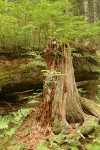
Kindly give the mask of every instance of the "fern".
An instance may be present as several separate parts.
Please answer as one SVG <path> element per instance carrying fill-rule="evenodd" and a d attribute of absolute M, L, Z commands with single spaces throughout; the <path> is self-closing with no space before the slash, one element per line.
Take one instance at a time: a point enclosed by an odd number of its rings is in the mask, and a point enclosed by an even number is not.
<path fill-rule="evenodd" d="M 4 129 L 8 128 L 8 123 L 6 122 L 1 122 L 0 125 L 0 129 Z"/>
<path fill-rule="evenodd" d="M 86 58 L 91 58 L 95 60 L 98 60 L 97 56 L 87 53 L 85 53 L 82 55 Z"/>
<path fill-rule="evenodd" d="M 20 65 L 19 70 L 23 72 L 26 71 L 28 71 L 32 70 L 32 71 L 36 69 L 41 67 L 44 68 L 46 67 L 46 63 L 41 60 L 33 60 L 31 61 L 27 64 L 24 65 Z"/>
<path fill-rule="evenodd" d="M 24 54 L 21 55 L 26 56 L 24 55 L 28 56 L 34 56 L 36 58 L 38 56 L 36 52 L 30 51 Z"/>
<path fill-rule="evenodd" d="M 87 144 L 86 146 L 87 150 L 100 150 L 100 145 L 92 144 Z"/>
<path fill-rule="evenodd" d="M 95 142 L 99 144 L 100 144 L 100 137 L 98 137 L 94 139 L 93 142 Z"/>
<path fill-rule="evenodd" d="M 92 66 L 91 69 L 92 72 L 95 72 L 100 73 L 100 67 L 98 66 Z"/>
<path fill-rule="evenodd" d="M 42 141 L 38 144 L 37 149 L 38 150 L 50 150 L 47 146 L 46 148 L 45 141 Z"/>
<path fill-rule="evenodd" d="M 30 62 L 27 64 L 27 67 L 45 67 L 46 65 L 46 63 L 40 60 L 34 60 Z"/>
<path fill-rule="evenodd" d="M 100 67 L 98 66 L 94 66 L 96 65 L 92 66 L 94 65 L 90 66 L 92 65 L 84 65 L 83 64 L 82 69 L 86 70 L 90 72 L 93 72 L 100 73 Z"/>
<path fill-rule="evenodd" d="M 2 116 L 0 114 L 0 128 L 3 132 L 0 136 L 0 138 L 2 138 L 6 135 L 9 135 L 10 136 L 15 133 L 16 130 L 20 125 L 25 117 L 30 113 L 31 109 L 22 109 L 20 110 L 19 110 L 16 112 L 11 113 L 10 115 Z M 9 129 L 9 125 L 12 123 L 14 123 L 14 127 Z"/>
<path fill-rule="evenodd" d="M 41 103 L 37 100 L 34 99 L 28 102 L 30 104 L 34 104 Z"/>
<path fill-rule="evenodd" d="M 84 88 L 78 88 L 78 93 L 79 91 L 80 95 L 82 95 L 87 92 L 82 89 Z"/>
<path fill-rule="evenodd" d="M 75 146 L 71 146 L 70 149 L 73 150 L 80 150 Z"/>
<path fill-rule="evenodd" d="M 14 117 L 12 121 L 12 122 L 17 123 L 19 123 L 21 121 L 22 123 L 22 118 L 25 118 L 28 114 L 30 111 L 30 109 L 22 109 L 20 110 L 16 111 L 18 112 L 13 112 L 12 114 Z"/>
<path fill-rule="evenodd" d="M 82 54 L 78 53 L 72 53 L 72 56 L 79 57 L 81 58 L 82 56 L 83 58 Z"/>
<path fill-rule="evenodd" d="M 56 135 L 53 140 L 50 140 L 50 144 L 52 147 L 52 149 L 57 150 L 66 150 L 64 149 L 60 146 L 58 145 L 62 145 L 63 147 L 63 142 L 65 144 L 66 143 L 67 148 L 69 148 L 71 150 L 78 150 L 77 145 L 79 144 L 78 141 L 77 141 L 74 139 L 70 139 L 65 136 L 67 135 L 60 134 L 58 135 Z"/>
<path fill-rule="evenodd" d="M 5 130 L 5 135 L 7 135 L 12 136 L 15 132 L 17 128 L 18 127 L 14 127 L 14 128 L 9 129 L 11 130 Z"/>
<path fill-rule="evenodd" d="M 95 127 L 96 130 L 99 126 L 97 122 L 89 121 L 87 121 L 87 123 L 90 127 L 91 126 Z"/>
<path fill-rule="evenodd" d="M 1 116 L 0 114 L 0 129 L 4 129 L 8 128 L 8 127 L 10 120 L 10 116 L 4 115 L 6 116 Z"/>

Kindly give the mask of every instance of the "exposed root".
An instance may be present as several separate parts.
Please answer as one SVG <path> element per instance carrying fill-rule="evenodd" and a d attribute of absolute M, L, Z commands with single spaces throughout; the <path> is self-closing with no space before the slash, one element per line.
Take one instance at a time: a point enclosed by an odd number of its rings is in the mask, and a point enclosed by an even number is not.
<path fill-rule="evenodd" d="M 86 135 L 87 135 L 92 132 L 99 123 L 99 119 L 93 116 L 87 116 L 82 126 L 80 127 L 79 128 L 81 134 L 85 136 Z"/>
<path fill-rule="evenodd" d="M 81 99 L 81 104 L 83 108 L 84 111 L 88 114 L 90 114 L 96 117 L 100 120 L 100 104 L 98 104 L 91 100 L 87 100 L 86 98 L 82 98 L 81 96 L 80 101 Z"/>
<path fill-rule="evenodd" d="M 89 135 L 95 128 L 97 125 L 98 127 L 99 121 L 99 119 L 93 116 L 86 116 L 85 120 L 82 126 L 80 126 L 75 129 L 70 129 L 66 132 L 67 136 L 66 134 L 67 138 L 71 138 L 79 140 L 80 138 L 85 139 L 85 136 Z"/>

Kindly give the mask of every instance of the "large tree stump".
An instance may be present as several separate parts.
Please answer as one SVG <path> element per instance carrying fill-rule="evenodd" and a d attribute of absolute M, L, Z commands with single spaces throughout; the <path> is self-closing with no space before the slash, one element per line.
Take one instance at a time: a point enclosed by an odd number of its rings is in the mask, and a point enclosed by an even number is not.
<path fill-rule="evenodd" d="M 65 44 L 64 44 L 58 49 L 57 47 L 59 46 L 49 47 L 51 48 L 48 47 L 45 52 L 45 59 L 47 64 L 47 68 L 48 72 L 46 76 L 45 75 L 43 96 L 42 115 L 42 123 L 45 124 L 52 125 L 55 131 L 56 132 L 60 132 L 64 131 L 68 128 L 73 124 L 76 122 L 77 122 L 80 124 L 82 124 L 86 118 L 87 116 L 87 114 L 85 114 L 81 106 L 80 96 L 79 96 L 76 85 L 72 60 L 70 48 Z"/>

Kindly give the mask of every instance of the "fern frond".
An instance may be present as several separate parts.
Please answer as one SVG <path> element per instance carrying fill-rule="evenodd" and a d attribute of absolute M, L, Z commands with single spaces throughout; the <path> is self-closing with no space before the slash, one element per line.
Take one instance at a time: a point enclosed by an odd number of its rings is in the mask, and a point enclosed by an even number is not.
<path fill-rule="evenodd" d="M 91 65 L 93 66 L 89 65 L 84 65 L 83 64 L 82 69 L 86 70 L 90 72 L 93 72 L 100 73 L 100 67 L 99 66 Z"/>
<path fill-rule="evenodd" d="M 99 61 L 98 56 L 87 53 L 84 53 L 83 56 L 85 58 L 90 58 L 96 61 Z"/>
<path fill-rule="evenodd" d="M 72 56 L 79 57 L 83 57 L 83 55 L 79 53 L 72 53 Z"/>

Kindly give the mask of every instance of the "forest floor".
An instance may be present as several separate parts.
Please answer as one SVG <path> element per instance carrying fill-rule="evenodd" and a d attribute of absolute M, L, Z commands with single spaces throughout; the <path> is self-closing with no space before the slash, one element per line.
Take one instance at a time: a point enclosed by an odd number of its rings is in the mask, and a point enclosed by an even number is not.
<path fill-rule="evenodd" d="M 40 141 L 43 140 L 47 139 L 47 136 L 45 134 L 46 128 L 42 128 L 39 121 L 38 120 L 40 110 L 39 107 L 35 106 L 32 110 L 32 112 L 26 117 L 21 126 L 16 132 L 14 136 L 13 137 L 12 139 L 11 137 L 12 144 L 15 140 L 16 142 L 15 147 L 18 146 L 18 142 L 23 148 L 25 145 L 25 149 L 30 150 L 36 150 L 36 148 Z"/>
<path fill-rule="evenodd" d="M 31 150 L 36 150 L 38 145 L 40 142 L 41 141 L 50 139 L 51 133 L 50 135 L 49 127 L 42 127 L 40 123 L 40 104 L 37 104 L 33 106 L 26 103 L 19 105 L 21 104 L 15 104 L 16 106 L 15 108 L 10 104 L 7 102 L 5 106 L 4 105 L 0 105 L 1 108 L 2 106 L 2 111 L 0 112 L 4 113 L 4 115 L 10 112 L 10 111 L 14 111 L 13 108 L 17 110 L 20 109 L 28 108 L 32 110 L 31 111 L 24 119 L 20 126 L 16 131 L 13 136 L 6 136 L 0 141 L 0 145 L 2 145 L 0 150 Z M 7 106 L 8 104 L 9 106 L 9 107 Z"/>
<path fill-rule="evenodd" d="M 20 126 L 12 136 L 6 136 L 0 141 L 0 145 L 2 145 L 0 150 L 93 150 L 100 150 L 100 130 L 100 126 L 96 127 L 99 128 L 99 129 L 95 129 L 98 130 L 94 132 L 88 136 L 81 138 L 80 142 L 75 139 L 66 139 L 65 141 L 65 135 L 60 137 L 56 136 L 52 131 L 50 127 L 42 127 L 40 121 L 41 112 L 40 110 L 41 106 L 40 102 L 39 104 L 30 105 L 26 102 L 23 104 L 16 104 L 17 111 L 19 109 L 27 108 L 31 108 L 31 112 L 26 116 Z M 47 147 L 43 145 L 46 143 Z M 70 132 L 74 132 L 75 128 L 74 130 Z M 14 106 L 13 107 L 14 109 Z"/>

